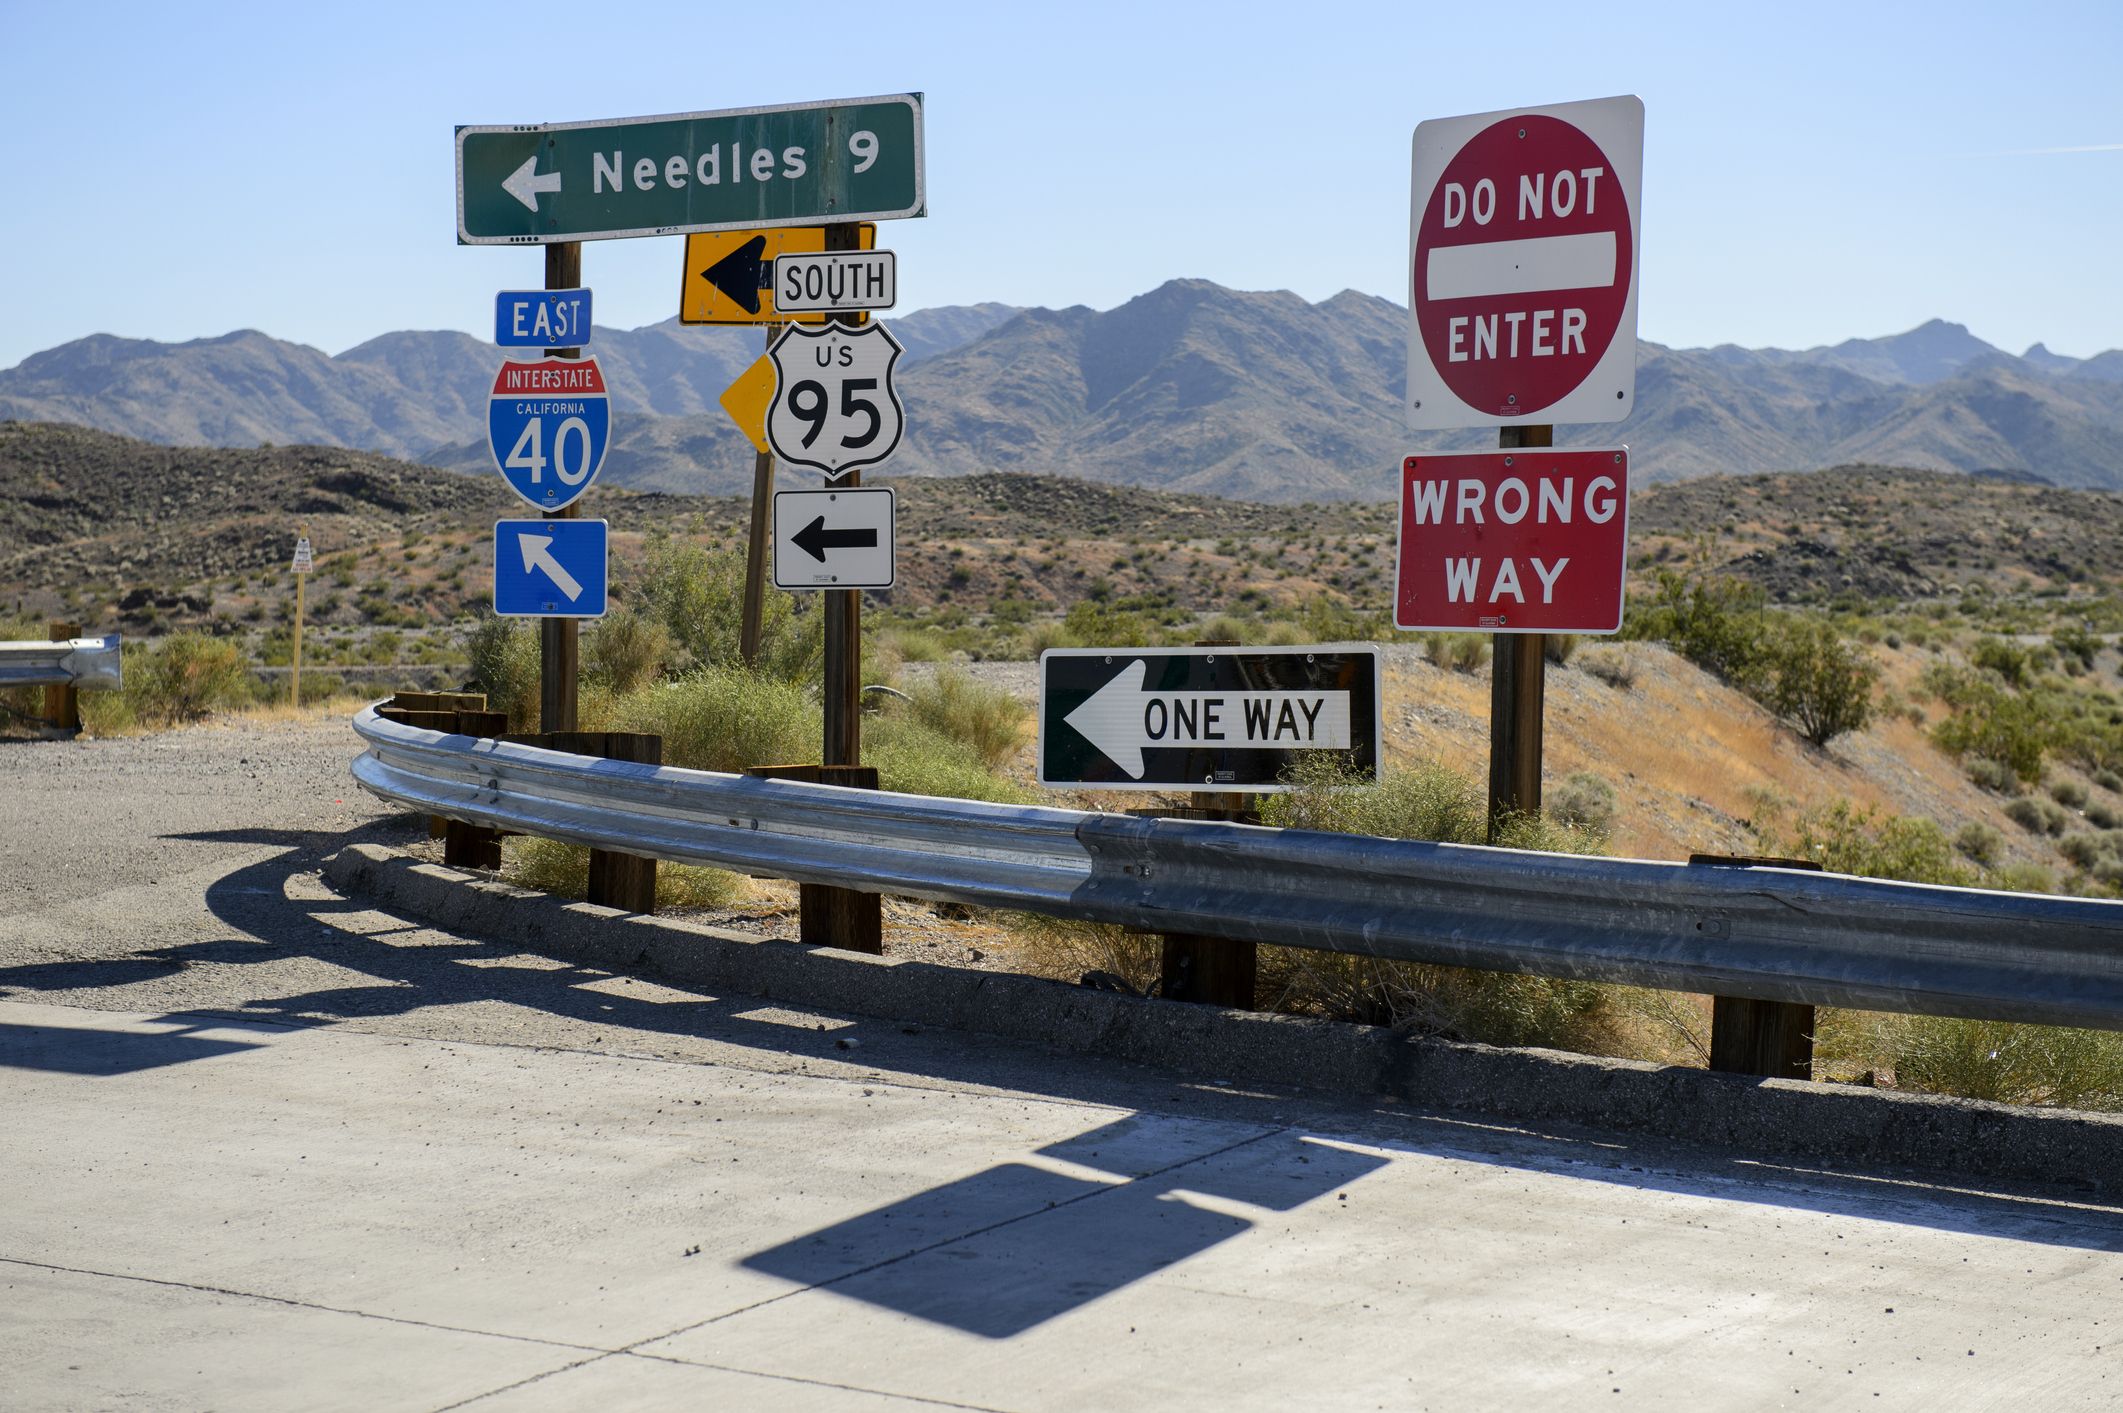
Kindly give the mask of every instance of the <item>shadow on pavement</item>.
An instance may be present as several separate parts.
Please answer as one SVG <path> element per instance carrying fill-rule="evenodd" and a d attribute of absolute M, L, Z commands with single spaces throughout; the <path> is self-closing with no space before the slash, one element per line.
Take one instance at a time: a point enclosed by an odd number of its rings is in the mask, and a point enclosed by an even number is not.
<path fill-rule="evenodd" d="M 2123 1212 L 1995 1185 L 1986 1193 L 1948 1191 L 1891 1173 L 1825 1173 L 1609 1134 L 1529 1132 L 1494 1121 L 1400 1110 L 1372 1102 L 1218 1089 L 1112 1062 L 1057 1057 L 989 1037 L 935 1033 L 748 996 L 711 996 L 651 975 L 638 979 L 655 993 L 629 997 L 611 972 L 538 956 L 525 965 L 496 964 L 524 954 L 504 942 L 472 941 L 389 919 L 359 900 L 289 898 L 288 881 L 355 840 L 405 836 L 403 821 L 383 821 L 343 834 L 237 830 L 169 837 L 264 845 L 282 852 L 241 866 L 207 887 L 206 905 L 233 936 L 121 958 L 0 969 L 0 988 L 67 990 L 154 980 L 189 965 L 261 965 L 307 957 L 350 973 L 346 982 L 289 995 L 262 972 L 254 999 L 185 1011 L 304 1025 L 408 1014 L 430 1007 L 491 1001 L 645 1036 L 663 1034 L 1151 1113 L 1158 1106 L 1260 1128 L 1246 1141 L 1274 1144 L 1272 1159 L 1244 1171 L 1177 1151 L 1161 1162 L 1155 1149 L 1120 1173 L 1096 1155 L 1132 1117 L 1037 1152 L 1076 1171 L 1009 1161 L 753 1254 L 744 1263 L 756 1270 L 987 1337 L 1006 1338 L 1246 1231 L 1250 1218 L 1185 1200 L 1182 1191 L 1271 1211 L 1289 1211 L 1403 1157 L 1438 1157 L 1655 1190 L 2101 1251 L 2123 1250 Z M 53 1040 L 40 1064 L 96 1074 L 177 1062 L 206 1052 L 182 1035 L 114 1038 L 91 1032 Z M 1316 1142 L 1313 1131 L 1347 1137 L 1368 1152 Z M 1289 1112 L 1301 1104 L 1318 1128 L 1292 1128 Z M 861 1051 L 847 1054 L 838 1042 L 859 1035 Z"/>

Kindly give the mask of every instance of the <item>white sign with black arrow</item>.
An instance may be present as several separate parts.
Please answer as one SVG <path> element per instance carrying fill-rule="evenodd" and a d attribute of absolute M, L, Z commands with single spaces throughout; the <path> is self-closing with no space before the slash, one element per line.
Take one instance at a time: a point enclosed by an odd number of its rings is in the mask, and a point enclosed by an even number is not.
<path fill-rule="evenodd" d="M 1375 777 L 1380 756 L 1379 654 L 1373 645 L 1332 644 L 1307 647 L 1120 650 L 1095 648 L 1050 650 L 1041 656 L 1040 777 L 1042 784 L 1100 788 L 1268 791 L 1288 788 L 1288 769 L 1302 758 L 1329 755 L 1350 778 Z"/>
<path fill-rule="evenodd" d="M 860 487 L 839 489 L 776 491 L 774 498 L 774 584 L 787 590 L 892 588 L 895 581 L 895 492 L 889 487 Z"/>

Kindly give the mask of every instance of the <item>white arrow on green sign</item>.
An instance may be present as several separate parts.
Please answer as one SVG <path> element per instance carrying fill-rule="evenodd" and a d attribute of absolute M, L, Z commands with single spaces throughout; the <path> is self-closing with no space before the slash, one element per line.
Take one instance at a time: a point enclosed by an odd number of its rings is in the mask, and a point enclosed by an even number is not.
<path fill-rule="evenodd" d="M 465 126 L 456 132 L 458 239 L 460 244 L 532 244 L 717 230 L 916 217 L 924 214 L 922 97 L 907 95 L 568 124 Z"/>

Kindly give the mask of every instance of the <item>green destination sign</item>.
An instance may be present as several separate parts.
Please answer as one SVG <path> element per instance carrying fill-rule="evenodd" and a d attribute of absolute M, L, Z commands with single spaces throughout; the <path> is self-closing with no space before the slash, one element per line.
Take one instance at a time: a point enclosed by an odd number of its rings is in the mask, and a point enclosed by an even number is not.
<path fill-rule="evenodd" d="M 826 222 L 850 222 L 922 216 L 924 207 L 921 95 L 909 95 L 569 124 L 465 126 L 455 132 L 459 244 L 531 244 Z"/>

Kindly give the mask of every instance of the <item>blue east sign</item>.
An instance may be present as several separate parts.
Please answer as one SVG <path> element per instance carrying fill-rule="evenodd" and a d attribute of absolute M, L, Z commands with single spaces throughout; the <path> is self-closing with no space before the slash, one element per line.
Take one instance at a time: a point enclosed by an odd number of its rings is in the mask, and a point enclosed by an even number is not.
<path fill-rule="evenodd" d="M 496 295 L 495 331 L 494 342 L 503 348 L 532 349 L 580 347 L 589 343 L 591 336 L 592 291 L 586 288 L 562 290 L 502 291 Z"/>
<path fill-rule="evenodd" d="M 493 609 L 498 616 L 573 618 L 602 618 L 607 607 L 608 532 L 605 520 L 504 520 L 496 523 Z"/>

